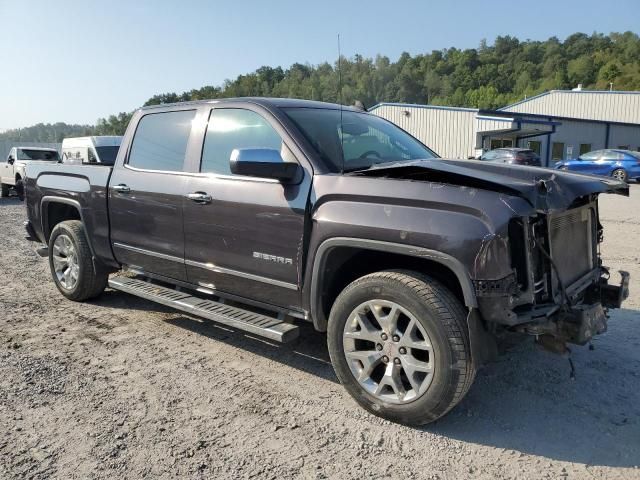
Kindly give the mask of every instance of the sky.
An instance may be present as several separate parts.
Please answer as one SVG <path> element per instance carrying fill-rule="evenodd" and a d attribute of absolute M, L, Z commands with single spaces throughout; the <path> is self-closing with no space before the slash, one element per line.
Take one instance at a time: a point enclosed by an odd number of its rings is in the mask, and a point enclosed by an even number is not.
<path fill-rule="evenodd" d="M 290 0 L 251 1 L 201 0 L 0 0 L 0 130 L 61 121 L 69 123 L 94 124 L 98 118 L 139 107 L 152 95 L 167 92 L 180 92 L 208 85 L 217 85 L 240 74 L 251 72 L 264 65 L 287 67 L 296 62 L 316 64 L 337 59 L 337 34 L 341 39 L 342 54 L 350 57 L 357 53 L 367 57 L 383 54 L 395 61 L 403 51 L 416 54 L 449 47 L 476 48 L 484 37 L 491 44 L 497 35 L 512 35 L 522 39 L 544 40 L 554 35 L 561 39 L 578 32 L 639 31 L 640 0 L 536 0 L 524 2 L 516 0 L 411 0 L 324 0 L 320 1 Z"/>

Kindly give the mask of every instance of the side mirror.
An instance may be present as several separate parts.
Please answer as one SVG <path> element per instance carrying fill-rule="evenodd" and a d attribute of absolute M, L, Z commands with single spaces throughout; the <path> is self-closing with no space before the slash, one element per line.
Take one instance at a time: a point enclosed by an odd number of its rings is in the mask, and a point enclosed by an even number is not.
<path fill-rule="evenodd" d="M 13 165 L 15 163 L 15 159 L 11 156 L 9 156 L 8 159 L 8 164 Z"/>
<path fill-rule="evenodd" d="M 295 179 L 300 169 L 299 163 L 285 162 L 282 158 L 279 151 L 274 149 L 260 148 L 247 148 L 245 149 L 234 149 L 231 154 L 230 161 L 230 169 L 232 174 L 256 177 L 276 179 L 280 181 L 290 181 Z"/>

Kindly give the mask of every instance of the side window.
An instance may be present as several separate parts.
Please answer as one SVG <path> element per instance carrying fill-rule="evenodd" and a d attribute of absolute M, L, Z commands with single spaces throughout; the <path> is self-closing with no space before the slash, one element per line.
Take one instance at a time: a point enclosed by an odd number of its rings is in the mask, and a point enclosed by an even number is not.
<path fill-rule="evenodd" d="M 282 139 L 272 126 L 261 116 L 253 111 L 240 109 L 215 109 L 211 112 L 204 143 L 200 171 L 204 173 L 213 173 L 225 175 L 231 175 L 230 168 L 230 159 L 233 149 L 250 148 L 266 148 L 281 151 L 282 147 Z"/>
<path fill-rule="evenodd" d="M 88 158 L 87 162 L 90 163 L 97 163 L 97 159 L 91 147 L 89 147 L 88 150 Z"/>
<path fill-rule="evenodd" d="M 611 151 L 605 151 L 603 156 L 603 160 L 610 161 L 614 161 L 619 160 L 621 159 L 623 155 L 619 152 L 613 151 L 609 150 Z"/>
<path fill-rule="evenodd" d="M 177 111 L 147 114 L 142 117 L 138 124 L 129 153 L 128 165 L 136 168 L 165 171 L 182 171 L 189 137 L 196 110 Z"/>
<path fill-rule="evenodd" d="M 580 155 L 579 159 L 581 160 L 590 161 L 594 161 L 598 159 L 602 154 L 602 151 L 593 151 Z"/>

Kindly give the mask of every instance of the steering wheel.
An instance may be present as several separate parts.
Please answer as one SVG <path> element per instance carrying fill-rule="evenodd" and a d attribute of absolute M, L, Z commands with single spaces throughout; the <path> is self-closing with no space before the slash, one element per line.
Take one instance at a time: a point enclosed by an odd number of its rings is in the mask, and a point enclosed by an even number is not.
<path fill-rule="evenodd" d="M 359 156 L 359 159 L 363 159 L 367 158 L 371 156 L 377 157 L 378 159 L 382 159 L 381 154 L 376 151 L 370 150 L 365 152 Z"/>

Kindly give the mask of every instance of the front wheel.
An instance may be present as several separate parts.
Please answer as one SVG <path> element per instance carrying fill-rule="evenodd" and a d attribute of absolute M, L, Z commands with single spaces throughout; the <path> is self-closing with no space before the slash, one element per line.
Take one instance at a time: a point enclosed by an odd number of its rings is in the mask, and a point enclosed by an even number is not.
<path fill-rule="evenodd" d="M 76 301 L 83 301 L 100 295 L 107 285 L 108 273 L 97 270 L 87 241 L 83 223 L 78 220 L 68 220 L 60 223 L 54 227 L 49 240 L 49 262 L 52 276 L 57 288 L 66 298 Z"/>
<path fill-rule="evenodd" d="M 448 289 L 430 277 L 415 272 L 403 271 L 384 271 L 368 275 L 353 282 L 338 296 L 331 311 L 328 328 L 329 353 L 337 376 L 353 398 L 371 413 L 395 422 L 415 425 L 429 423 L 444 415 L 464 397 L 475 377 L 475 369 L 471 359 L 465 310 L 459 301 Z"/>
<path fill-rule="evenodd" d="M 624 169 L 618 168 L 620 169 L 615 169 L 611 174 L 613 178 L 622 182 L 627 182 L 628 177 L 627 173 Z"/>

